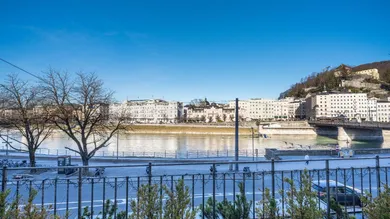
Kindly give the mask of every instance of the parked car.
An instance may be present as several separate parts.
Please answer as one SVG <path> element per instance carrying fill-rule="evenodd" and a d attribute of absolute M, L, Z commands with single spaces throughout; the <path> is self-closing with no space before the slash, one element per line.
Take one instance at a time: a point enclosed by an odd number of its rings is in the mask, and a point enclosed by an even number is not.
<path fill-rule="evenodd" d="M 354 204 L 359 206 L 362 207 L 362 203 L 360 198 L 362 194 L 360 190 L 347 185 L 342 184 L 342 183 L 331 180 L 329 180 L 329 185 L 330 195 L 332 199 L 333 199 L 340 204 L 349 206 L 354 205 Z M 326 199 L 327 185 L 327 181 L 325 180 L 320 180 L 319 182 L 317 181 L 313 181 L 312 184 L 312 188 L 316 191 L 317 191 L 320 198 L 322 199 Z"/>
<path fill-rule="evenodd" d="M 13 179 L 20 180 L 32 180 L 34 177 L 32 175 L 28 174 L 15 174 L 14 176 L 13 174 Z"/>

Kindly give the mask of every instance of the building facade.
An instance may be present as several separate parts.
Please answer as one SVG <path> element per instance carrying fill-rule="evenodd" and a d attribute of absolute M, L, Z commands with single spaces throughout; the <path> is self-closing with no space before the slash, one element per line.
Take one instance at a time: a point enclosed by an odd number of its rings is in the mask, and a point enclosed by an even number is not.
<path fill-rule="evenodd" d="M 304 99 L 300 99 L 288 98 L 277 100 L 256 98 L 255 99 L 243 100 L 239 100 L 239 113 L 246 121 L 257 120 L 283 120 L 302 119 L 306 117 L 306 107 Z M 229 107 L 235 109 L 235 101 L 229 101 Z"/>
<path fill-rule="evenodd" d="M 213 104 L 202 106 L 191 106 L 189 105 L 184 107 L 184 114 L 183 112 L 184 117 L 187 122 L 229 122 L 234 121 L 235 117 L 235 112 L 234 108 L 230 108 L 228 105 L 211 103 Z"/>
<path fill-rule="evenodd" d="M 387 100 L 380 100 L 374 97 L 368 98 L 366 93 L 330 93 L 324 92 L 310 97 L 310 105 L 309 107 L 311 112 L 309 117 L 314 118 L 330 118 L 343 117 L 350 120 L 353 119 L 357 119 L 366 121 L 390 122 L 390 102 Z"/>
<path fill-rule="evenodd" d="M 126 101 L 122 103 L 112 104 L 109 109 L 110 113 L 109 113 L 112 118 L 119 114 L 125 114 L 128 122 L 133 123 L 151 123 L 155 124 L 164 123 L 175 123 L 179 121 L 182 117 L 183 105 L 181 102 L 171 101 L 167 101 L 159 99 L 153 99 L 149 100 L 132 100 Z"/>

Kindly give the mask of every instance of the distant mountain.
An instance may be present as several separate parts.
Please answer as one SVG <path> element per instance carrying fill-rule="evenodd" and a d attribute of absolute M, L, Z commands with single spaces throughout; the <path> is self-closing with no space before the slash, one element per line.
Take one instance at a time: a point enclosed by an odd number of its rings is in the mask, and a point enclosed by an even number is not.
<path fill-rule="evenodd" d="M 323 91 L 323 90 L 332 91 L 366 92 L 373 96 L 380 98 L 388 95 L 390 88 L 390 61 L 383 61 L 364 64 L 356 66 L 350 66 L 343 64 L 334 69 L 328 68 L 324 69 L 321 73 L 313 73 L 300 80 L 300 82 L 294 84 L 287 90 L 280 94 L 279 98 L 290 97 L 303 98 L 308 95 Z"/>

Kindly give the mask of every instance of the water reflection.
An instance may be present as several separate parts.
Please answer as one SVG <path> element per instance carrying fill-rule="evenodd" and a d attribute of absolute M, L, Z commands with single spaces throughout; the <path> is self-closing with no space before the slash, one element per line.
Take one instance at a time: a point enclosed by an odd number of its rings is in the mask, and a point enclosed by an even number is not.
<path fill-rule="evenodd" d="M 188 151 L 221 151 L 234 150 L 234 136 L 195 135 L 152 134 L 121 134 L 119 137 L 119 152 L 128 154 L 132 152 L 140 153 L 145 152 L 149 152 L 164 153 L 165 151 L 174 152 L 176 151 L 182 154 Z M 386 142 L 354 142 L 339 141 L 325 137 L 320 137 L 299 136 L 301 137 L 288 136 L 268 139 L 258 138 L 254 138 L 254 148 L 259 150 L 259 154 L 263 154 L 265 148 L 294 149 L 308 149 L 310 145 L 311 149 L 321 148 L 330 148 L 337 144 L 341 147 L 366 148 L 373 148 L 388 147 Z M 64 153 L 66 147 L 76 148 L 75 143 L 62 133 L 56 133 L 46 140 L 41 146 L 42 150 L 60 151 L 60 153 Z M 240 150 L 252 151 L 252 139 L 249 137 L 240 137 L 239 144 Z M 99 153 L 104 153 L 109 154 L 116 153 L 116 135 L 107 147 L 102 149 Z"/>

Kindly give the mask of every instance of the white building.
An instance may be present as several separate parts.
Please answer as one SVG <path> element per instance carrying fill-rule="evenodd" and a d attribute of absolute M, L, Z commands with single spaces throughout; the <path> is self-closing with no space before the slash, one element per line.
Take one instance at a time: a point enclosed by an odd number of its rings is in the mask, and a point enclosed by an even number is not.
<path fill-rule="evenodd" d="M 368 99 L 366 93 L 328 93 L 324 92 L 316 95 L 312 97 L 312 108 L 315 112 L 315 118 L 326 117 L 336 117 L 345 116 L 348 118 L 354 118 L 358 117 L 363 118 L 368 118 Z"/>
<path fill-rule="evenodd" d="M 294 98 L 287 98 L 279 100 L 265 99 L 257 98 L 246 100 L 239 100 L 239 115 L 243 117 L 246 121 L 255 120 L 283 120 L 301 118 L 305 118 L 306 114 L 305 109 L 305 100 L 294 100 Z M 235 108 L 235 101 L 230 101 L 229 104 L 230 108 Z"/>
<path fill-rule="evenodd" d="M 388 101 L 377 101 L 377 113 L 376 111 L 377 117 L 377 121 L 380 122 L 390 122 L 390 102 Z"/>
<path fill-rule="evenodd" d="M 182 103 L 174 101 L 167 101 L 159 99 L 152 99 L 150 100 L 132 100 L 126 101 L 120 104 L 114 104 L 110 105 L 110 116 L 115 117 L 116 114 L 121 113 L 125 113 L 129 119 L 131 123 L 175 123 L 181 118 L 182 114 L 183 107 Z"/>
<path fill-rule="evenodd" d="M 188 106 L 184 107 L 184 116 L 186 121 L 205 122 L 229 122 L 234 121 L 235 113 L 235 112 L 234 108 L 230 108 L 230 107 L 225 105 L 212 103 L 212 104 L 204 106 Z"/>

